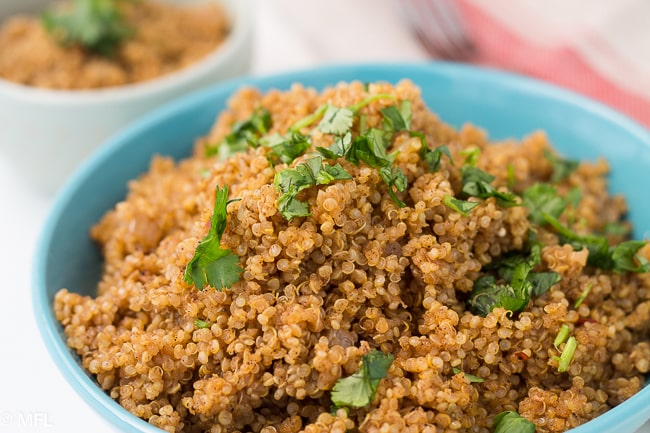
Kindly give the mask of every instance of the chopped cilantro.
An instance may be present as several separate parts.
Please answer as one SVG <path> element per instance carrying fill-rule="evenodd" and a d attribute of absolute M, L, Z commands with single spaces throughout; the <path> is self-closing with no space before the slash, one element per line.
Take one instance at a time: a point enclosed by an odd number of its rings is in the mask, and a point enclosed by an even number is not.
<path fill-rule="evenodd" d="M 577 299 L 574 304 L 574 308 L 578 308 L 585 300 L 590 292 L 591 289 L 593 285 L 593 281 L 590 281 L 585 287 L 578 298 Z"/>
<path fill-rule="evenodd" d="M 381 109 L 383 117 L 382 125 L 384 130 L 393 132 L 406 131 L 410 130 L 411 126 L 411 104 L 409 100 L 404 100 L 401 104 L 399 108 L 394 105 Z"/>
<path fill-rule="evenodd" d="M 270 112 L 264 108 L 257 108 L 248 119 L 236 122 L 232 125 L 231 132 L 217 145 L 208 146 L 205 151 L 205 156 L 208 157 L 218 155 L 221 160 L 226 159 L 236 153 L 241 152 L 245 152 L 249 147 L 258 148 L 260 138 L 267 133 L 272 124 Z"/>
<path fill-rule="evenodd" d="M 611 248 L 606 237 L 597 235 L 586 235 L 582 236 L 575 233 L 558 221 L 554 216 L 544 213 L 544 217 L 547 223 L 555 230 L 559 237 L 561 242 L 569 244 L 576 250 L 586 247 L 589 252 L 587 263 L 592 266 L 607 270 L 613 270 L 614 272 L 621 273 L 629 271 L 639 273 L 650 272 L 650 264 L 647 259 L 638 255 L 637 252 L 648 243 L 645 241 L 631 240 L 625 241 Z"/>
<path fill-rule="evenodd" d="M 494 176 L 476 167 L 469 165 L 465 165 L 461 167 L 462 183 L 462 191 L 466 196 L 484 199 L 491 197 L 495 198 L 498 204 L 503 207 L 517 206 L 516 197 L 513 193 L 507 192 L 502 192 L 495 189 L 490 183 L 494 180 Z"/>
<path fill-rule="evenodd" d="M 394 359 L 392 354 L 386 354 L 380 351 L 373 350 L 368 354 L 363 356 L 360 370 L 352 375 L 338 380 L 331 391 L 331 401 L 336 408 L 345 407 L 353 407 L 358 408 L 367 406 L 371 404 L 380 383 L 381 379 L 385 378 L 388 370 Z"/>
<path fill-rule="evenodd" d="M 505 411 L 500 413 L 494 418 L 493 423 L 494 433 L 534 433 L 536 428 L 534 423 L 523 417 L 516 412 L 512 411 Z"/>
<path fill-rule="evenodd" d="M 545 183 L 536 183 L 523 191 L 522 196 L 523 205 L 529 210 L 529 217 L 530 221 L 536 224 L 541 225 L 545 223 L 545 219 L 544 214 L 552 215 L 553 217 L 558 218 L 564 210 L 567 204 L 565 200 L 557 194 L 557 190 L 552 185 Z"/>
<path fill-rule="evenodd" d="M 446 206 L 464 216 L 467 216 L 469 212 L 480 204 L 479 202 L 473 202 L 462 200 L 457 199 L 450 195 L 446 194 L 443 198 L 442 203 Z"/>
<path fill-rule="evenodd" d="M 205 329 L 210 327 L 211 326 L 209 322 L 200 319 L 196 319 L 194 322 L 194 324 L 197 328 L 201 329 Z"/>
<path fill-rule="evenodd" d="M 567 371 L 570 364 L 573 358 L 575 351 L 577 347 L 577 340 L 574 336 L 568 337 L 568 339 L 559 357 L 554 357 L 552 358 L 558 361 L 558 372 L 562 373 Z"/>
<path fill-rule="evenodd" d="M 71 8 L 58 10 L 49 10 L 42 14 L 41 21 L 44 28 L 63 45 L 78 45 L 93 53 L 105 56 L 111 56 L 122 42 L 133 34 L 133 30 L 124 20 L 118 8 L 118 0 L 73 0 Z"/>
<path fill-rule="evenodd" d="M 455 367 L 451 367 L 454 374 L 456 374 L 463 373 L 463 374 L 470 382 L 471 383 L 482 383 L 486 380 L 482 378 L 465 372 Z"/>
<path fill-rule="evenodd" d="M 308 127 L 322 117 L 326 110 L 327 110 L 328 106 L 327 104 L 320 106 L 317 110 L 301 119 L 292 125 L 289 129 L 291 131 L 298 131 L 303 128 Z"/>
<path fill-rule="evenodd" d="M 420 150 L 420 156 L 422 160 L 426 162 L 431 172 L 435 172 L 439 169 L 441 158 L 445 154 L 453 165 L 453 160 L 450 151 L 446 145 L 441 145 L 436 147 L 432 149 L 428 149 L 423 133 L 420 138 L 419 134 L 418 136 L 422 141 L 422 146 Z M 414 132 L 411 134 L 415 134 Z"/>
<path fill-rule="evenodd" d="M 579 162 L 574 160 L 566 159 L 560 157 L 549 150 L 545 150 L 544 153 L 545 158 L 549 161 L 553 169 L 553 173 L 550 180 L 553 184 L 561 181 L 565 179 L 573 172 L 578 168 Z"/>
<path fill-rule="evenodd" d="M 485 316 L 495 308 L 500 307 L 512 312 L 524 311 L 532 297 L 539 297 L 560 281 L 560 275 L 554 272 L 532 272 L 533 268 L 541 262 L 540 255 L 541 244 L 533 241 L 527 257 L 520 254 L 513 254 L 502 258 L 487 266 L 487 270 L 496 270 L 499 280 L 492 274 L 483 275 L 475 281 L 467 303 L 470 311 L 481 316 Z"/>
<path fill-rule="evenodd" d="M 352 141 L 349 151 L 345 156 L 348 161 L 358 166 L 362 162 L 374 168 L 379 168 L 391 165 L 392 161 L 386 153 L 386 144 L 382 130 L 372 128 L 364 135 L 359 136 Z"/>
<path fill-rule="evenodd" d="M 227 215 L 227 205 L 237 200 L 228 200 L 228 186 L 224 186 L 221 190 L 217 185 L 214 211 L 211 219 L 209 232 L 197 246 L 193 257 L 186 267 L 184 279 L 188 284 L 194 284 L 199 290 L 203 290 L 207 284 L 218 290 L 229 288 L 238 281 L 243 270 L 239 264 L 239 257 L 230 250 L 221 248 L 220 241 L 226 227 Z"/>
<path fill-rule="evenodd" d="M 381 110 L 383 117 L 383 129 L 371 128 L 353 139 L 350 130 L 358 104 L 353 108 L 329 110 L 324 115 L 319 127 L 321 131 L 333 134 L 337 137 L 329 148 L 318 147 L 316 150 L 325 158 L 334 159 L 343 157 L 354 165 L 364 163 L 373 168 L 377 168 L 382 179 L 388 187 L 388 193 L 398 206 L 404 207 L 405 203 L 397 197 L 397 192 L 404 192 L 408 186 L 406 177 L 400 168 L 394 166 L 395 155 L 385 153 L 393 133 L 410 127 L 410 104 L 403 103 L 399 109 L 391 105 Z"/>
<path fill-rule="evenodd" d="M 477 147 L 472 147 L 467 148 L 460 151 L 460 155 L 465 157 L 464 163 L 466 166 L 475 167 L 477 163 L 481 153 L 481 149 Z"/>
<path fill-rule="evenodd" d="M 379 172 L 381 177 L 388 187 L 388 192 L 394 202 L 400 207 L 404 207 L 407 205 L 397 197 L 396 192 L 403 192 L 406 190 L 408 181 L 402 170 L 398 167 L 391 167 L 387 166 L 380 168 Z"/>
<path fill-rule="evenodd" d="M 582 194 L 581 190 L 577 187 L 573 187 L 575 188 L 570 189 L 566 195 L 565 199 L 568 205 L 570 205 L 574 208 L 577 208 L 579 204 L 582 199 Z"/>
<path fill-rule="evenodd" d="M 297 196 L 300 192 L 312 186 L 327 184 L 335 180 L 347 180 L 352 178 L 350 174 L 339 164 L 331 166 L 323 162 L 322 156 L 314 156 L 297 165 L 295 168 L 289 168 L 276 173 L 274 181 L 275 187 L 279 191 L 280 195 L 278 199 L 278 209 L 285 219 L 290 220 L 296 217 L 310 216 L 308 203 L 298 199 Z"/>
<path fill-rule="evenodd" d="M 317 151 L 324 157 L 328 159 L 335 159 L 346 156 L 350 152 L 352 143 L 352 134 L 348 132 L 342 136 L 335 137 L 333 144 L 329 148 L 317 147 Z"/>
<path fill-rule="evenodd" d="M 610 222 L 605 224 L 603 228 L 603 234 L 607 235 L 620 236 L 627 236 L 630 234 L 630 230 L 629 226 L 619 222 Z"/>
<path fill-rule="evenodd" d="M 629 240 L 620 243 L 611 249 L 611 258 L 613 262 L 613 268 L 615 272 L 625 272 L 625 271 L 641 273 L 650 272 L 650 264 L 646 258 L 637 254 L 638 251 L 648 243 L 644 241 L 633 240 Z"/>
<path fill-rule="evenodd" d="M 289 131 L 286 135 L 275 134 L 264 137 L 259 140 L 260 145 L 270 148 L 269 157 L 274 163 L 278 161 L 286 164 L 290 164 L 298 157 L 305 153 L 311 146 L 311 138 L 296 131 Z"/>
<path fill-rule="evenodd" d="M 340 108 L 335 106 L 328 106 L 320 122 L 317 127 L 322 133 L 337 135 L 342 135 L 348 132 L 352 127 L 354 119 L 354 112 L 352 109 L 344 107 Z"/>
<path fill-rule="evenodd" d="M 553 344 L 555 348 L 559 350 L 559 346 L 566 341 L 569 336 L 570 332 L 570 327 L 566 324 L 562 324 L 554 340 Z"/>

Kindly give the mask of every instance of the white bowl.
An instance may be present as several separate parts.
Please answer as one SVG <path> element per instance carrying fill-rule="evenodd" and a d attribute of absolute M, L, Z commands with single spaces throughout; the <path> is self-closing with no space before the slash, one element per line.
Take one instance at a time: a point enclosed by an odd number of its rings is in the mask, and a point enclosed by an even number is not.
<path fill-rule="evenodd" d="M 18 84 L 0 78 L 0 157 L 5 158 L 17 174 L 38 191 L 47 194 L 54 192 L 92 150 L 112 134 L 144 113 L 170 100 L 219 81 L 247 73 L 249 69 L 252 40 L 252 19 L 249 2 L 234 0 L 192 0 L 193 4 L 199 1 L 215 1 L 223 5 L 230 18 L 232 31 L 226 41 L 211 54 L 187 68 L 152 80 L 111 88 L 92 90 L 57 90 L 41 89 Z M 0 21 L 19 12 L 33 13 L 42 10 L 51 0 L 1 0 L 0 5 Z M 169 2 L 184 3 L 179 0 L 165 0 Z"/>

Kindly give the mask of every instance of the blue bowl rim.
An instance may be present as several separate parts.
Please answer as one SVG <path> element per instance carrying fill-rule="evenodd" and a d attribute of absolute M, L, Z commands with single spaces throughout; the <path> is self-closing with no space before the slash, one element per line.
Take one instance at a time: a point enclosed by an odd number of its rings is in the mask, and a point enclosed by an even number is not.
<path fill-rule="evenodd" d="M 60 326 L 53 315 L 52 300 L 47 298 L 44 276 L 48 250 L 53 229 L 64 210 L 70 203 L 76 191 L 92 174 L 107 156 L 122 147 L 134 136 L 209 98 L 226 97 L 242 86 L 273 86 L 273 82 L 299 82 L 313 77 L 326 75 L 331 78 L 331 84 L 336 84 L 339 76 L 349 73 L 368 74 L 379 72 L 399 72 L 406 77 L 413 71 L 449 74 L 462 79 L 478 79 L 508 87 L 530 95 L 535 95 L 588 112 L 619 128 L 623 129 L 650 147 L 650 131 L 625 115 L 601 103 L 574 92 L 543 81 L 506 71 L 451 62 L 435 61 L 431 62 L 338 64 L 258 76 L 247 76 L 229 80 L 194 92 L 165 104 L 136 120 L 104 142 L 73 174 L 57 194 L 40 234 L 33 259 L 32 282 L 32 299 L 36 322 L 47 349 L 62 374 L 80 396 L 98 413 L 121 429 L 148 433 L 159 433 L 161 430 L 130 413 L 107 395 L 82 368 L 56 330 Z M 592 420 L 570 431 L 574 433 L 597 433 L 638 412 L 648 411 L 650 396 L 650 385 L 624 402 Z"/>

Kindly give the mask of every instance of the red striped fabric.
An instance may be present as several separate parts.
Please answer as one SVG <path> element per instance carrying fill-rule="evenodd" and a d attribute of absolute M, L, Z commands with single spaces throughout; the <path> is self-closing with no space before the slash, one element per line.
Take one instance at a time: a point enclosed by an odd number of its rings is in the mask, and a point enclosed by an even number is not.
<path fill-rule="evenodd" d="M 600 101 L 624 113 L 650 128 L 650 101 L 623 89 L 608 80 L 583 59 L 580 54 L 569 44 L 563 47 L 551 48 L 535 46 L 503 26 L 482 10 L 466 0 L 458 0 L 469 30 L 475 40 L 478 50 L 478 55 L 472 62 L 478 64 L 516 72 L 542 79 L 570 89 Z"/>

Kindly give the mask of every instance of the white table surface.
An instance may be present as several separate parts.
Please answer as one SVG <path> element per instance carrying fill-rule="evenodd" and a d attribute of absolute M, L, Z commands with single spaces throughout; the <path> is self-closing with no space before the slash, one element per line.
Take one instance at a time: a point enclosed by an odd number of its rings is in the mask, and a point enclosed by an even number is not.
<path fill-rule="evenodd" d="M 73 391 L 60 374 L 47 352 L 34 322 L 30 293 L 31 265 L 35 242 L 54 198 L 34 191 L 24 184 L 21 177 L 10 170 L 11 162 L 0 158 L 0 197 L 2 201 L 0 216 L 0 274 L 4 277 L 3 292 L 5 301 L 0 304 L 0 411 L 0 433 L 73 432 L 116 433 L 115 429 L 96 413 Z M 355 50 L 350 42 L 337 37 L 334 31 L 324 38 L 316 38 L 315 29 L 306 21 L 300 20 L 299 13 L 307 7 L 298 0 L 244 0 L 256 2 L 256 34 L 252 73 L 257 75 L 308 67 L 326 63 L 343 63 L 369 60 L 420 60 L 425 58 L 424 52 L 415 45 L 401 43 L 410 36 L 394 28 L 391 46 L 378 47 L 367 45 L 365 50 Z M 317 8 L 318 15 L 325 18 L 337 8 L 344 7 L 344 0 L 331 0 L 320 4 L 309 2 L 310 7 Z M 369 30 L 379 31 L 390 18 L 390 9 L 383 8 Z M 650 433 L 650 423 L 637 432 Z M 369 6 L 374 0 L 355 0 Z M 355 42 L 364 42 L 363 36 Z"/>

